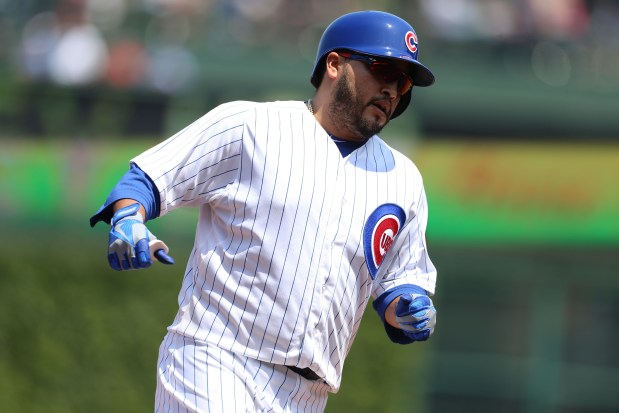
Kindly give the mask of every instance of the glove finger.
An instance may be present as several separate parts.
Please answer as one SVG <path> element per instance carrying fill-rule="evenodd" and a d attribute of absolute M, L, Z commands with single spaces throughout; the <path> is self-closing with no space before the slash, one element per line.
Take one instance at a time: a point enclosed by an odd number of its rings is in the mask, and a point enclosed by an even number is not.
<path fill-rule="evenodd" d="M 414 322 L 403 322 L 398 324 L 402 330 L 413 332 L 416 332 L 421 331 L 428 325 L 429 319 L 425 319 L 420 321 Z"/>
<path fill-rule="evenodd" d="M 122 271 L 118 257 L 116 253 L 111 253 L 109 254 L 108 255 L 108 262 L 111 268 L 117 271 Z"/>
<path fill-rule="evenodd" d="M 411 338 L 416 341 L 425 341 L 429 338 L 431 333 L 430 330 L 423 330 L 425 331 L 417 332 L 411 332 L 405 331 L 404 334 L 410 338 Z"/>
<path fill-rule="evenodd" d="M 157 260 L 161 263 L 165 264 L 170 265 L 175 263 L 174 259 L 170 256 L 166 254 L 166 252 L 162 249 L 158 249 L 154 254 Z"/>
<path fill-rule="evenodd" d="M 123 253 L 123 257 L 121 260 L 121 266 L 122 270 L 129 270 L 133 268 L 131 262 L 131 260 L 126 251 Z"/>
<path fill-rule="evenodd" d="M 401 328 L 408 331 L 419 331 L 427 327 L 432 331 L 436 322 L 436 310 L 434 306 L 432 306 L 427 308 L 410 315 L 406 316 L 396 316 L 396 320 Z"/>
<path fill-rule="evenodd" d="M 146 268 L 152 266 L 152 261 L 150 257 L 150 253 L 149 249 L 148 240 L 147 238 L 142 238 L 136 243 L 134 251 L 135 251 L 134 268 Z"/>
<path fill-rule="evenodd" d="M 432 307 L 432 302 L 429 297 L 425 296 L 419 296 L 413 297 L 409 295 L 403 295 L 400 299 L 396 307 L 396 316 L 407 316 L 430 307 Z"/>
<path fill-rule="evenodd" d="M 429 297 L 425 296 L 421 296 L 414 299 L 409 306 L 410 312 L 414 312 L 428 308 L 432 306 L 432 303 Z"/>
<path fill-rule="evenodd" d="M 133 254 L 133 250 L 131 244 L 113 234 L 110 234 L 110 241 L 108 247 L 108 260 L 111 267 L 118 271 L 127 270 L 132 268 L 131 262 L 128 258 Z"/>
<path fill-rule="evenodd" d="M 429 319 L 432 315 L 432 308 L 428 308 L 415 313 L 406 315 L 396 316 L 396 321 L 399 323 L 405 323 L 416 322 Z"/>

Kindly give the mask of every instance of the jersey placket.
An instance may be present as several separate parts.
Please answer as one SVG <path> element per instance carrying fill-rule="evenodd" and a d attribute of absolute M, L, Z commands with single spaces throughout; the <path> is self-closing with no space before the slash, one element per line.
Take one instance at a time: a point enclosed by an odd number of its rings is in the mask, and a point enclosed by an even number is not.
<path fill-rule="evenodd" d="M 339 297 L 334 297 L 336 287 L 342 264 L 341 260 L 345 259 L 346 238 L 340 234 L 348 232 L 350 228 L 342 225 L 341 220 L 349 214 L 353 203 L 347 200 L 346 169 L 350 167 L 348 158 L 342 158 L 334 142 L 328 142 L 328 156 L 337 159 L 337 165 L 334 169 L 336 174 L 328 177 L 330 185 L 326 186 L 326 210 L 321 221 L 323 240 L 321 250 L 322 257 L 315 286 L 314 304 L 312 308 L 310 324 L 314 350 L 313 362 L 312 367 L 318 368 L 318 365 L 331 367 L 330 355 L 334 349 L 330 339 L 337 334 L 336 342 L 342 342 L 341 331 L 332 331 L 334 326 L 330 326 L 330 320 L 333 316 L 334 307 Z"/>

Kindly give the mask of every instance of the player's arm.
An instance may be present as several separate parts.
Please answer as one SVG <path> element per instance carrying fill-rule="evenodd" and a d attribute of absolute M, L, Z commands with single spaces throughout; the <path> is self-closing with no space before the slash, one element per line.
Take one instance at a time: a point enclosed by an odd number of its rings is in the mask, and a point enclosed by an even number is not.
<path fill-rule="evenodd" d="M 102 220 L 111 224 L 108 245 L 108 261 L 111 267 L 116 270 L 123 270 L 145 268 L 151 266 L 154 259 L 166 264 L 173 264 L 174 260 L 169 256 L 167 246 L 150 232 L 145 225 L 147 219 L 158 216 L 158 193 L 155 186 L 147 175 L 133 164 L 131 169 L 122 177 L 108 197 L 105 203 L 90 220 L 91 226 Z"/>

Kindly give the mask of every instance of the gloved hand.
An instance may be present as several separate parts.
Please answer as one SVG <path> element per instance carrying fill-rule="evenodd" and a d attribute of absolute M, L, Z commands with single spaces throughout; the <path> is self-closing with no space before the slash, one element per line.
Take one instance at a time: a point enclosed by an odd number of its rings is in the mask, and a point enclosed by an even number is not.
<path fill-rule="evenodd" d="M 436 310 L 431 300 L 428 296 L 420 294 L 405 294 L 400 297 L 396 307 L 396 321 L 406 336 L 416 341 L 424 341 L 428 339 L 434 330 L 436 322 Z"/>
<path fill-rule="evenodd" d="M 119 209 L 113 216 L 111 220 L 111 228 L 109 236 L 108 249 L 108 261 L 110 266 L 117 271 L 151 267 L 154 258 L 165 264 L 174 264 L 173 258 L 167 255 L 168 249 L 166 245 L 155 237 L 146 227 L 142 215 L 138 212 L 140 207 L 139 203 L 133 204 Z"/>

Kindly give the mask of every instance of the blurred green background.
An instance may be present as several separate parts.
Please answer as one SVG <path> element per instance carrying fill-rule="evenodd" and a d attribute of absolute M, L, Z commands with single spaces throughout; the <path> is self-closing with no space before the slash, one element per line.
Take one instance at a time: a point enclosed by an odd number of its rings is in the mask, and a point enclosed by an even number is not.
<path fill-rule="evenodd" d="M 151 224 L 151 229 L 171 246 L 178 265 L 117 274 L 106 266 L 107 226 L 88 227 L 88 219 L 127 168 L 129 159 L 188 124 L 217 104 L 231 100 L 307 99 L 313 92 L 309 79 L 319 36 L 330 21 L 346 12 L 374 8 L 395 13 L 411 22 L 420 36 L 420 59 L 436 73 L 436 85 L 414 90 L 411 108 L 386 128 L 381 137 L 414 159 L 424 176 L 430 210 L 427 239 L 439 276 L 435 301 L 439 312 L 436 333 L 429 342 L 402 347 L 389 343 L 376 316 L 369 310 L 344 370 L 342 389 L 328 401 L 327 412 L 494 412 L 607 413 L 619 411 L 619 174 L 619 3 L 601 0 L 442 0 L 384 1 L 268 0 L 60 0 L 56 1 L 0 0 L 0 412 L 152 412 L 158 345 L 174 315 L 182 271 L 192 244 L 196 211 L 179 211 Z"/>

